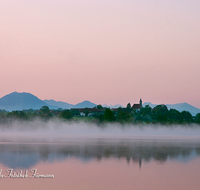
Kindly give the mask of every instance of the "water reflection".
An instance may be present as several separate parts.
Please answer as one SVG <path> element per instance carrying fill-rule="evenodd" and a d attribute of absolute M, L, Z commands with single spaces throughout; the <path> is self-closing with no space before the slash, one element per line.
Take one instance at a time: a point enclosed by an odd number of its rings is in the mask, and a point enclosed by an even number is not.
<path fill-rule="evenodd" d="M 89 162 L 94 160 L 99 161 L 103 159 L 107 159 L 111 158 L 118 159 L 126 159 L 127 163 L 134 162 L 138 164 L 141 168 L 143 162 L 149 162 L 153 160 L 164 163 L 168 160 L 176 160 L 180 162 L 186 162 L 196 157 L 200 156 L 200 141 L 166 140 L 133 140 L 100 139 L 92 139 L 88 140 L 84 139 L 62 139 L 52 143 L 38 142 L 0 142 L 0 163 L 10 168 L 30 168 L 37 164 L 41 162 L 58 162 L 69 159 L 74 158 L 78 159 L 83 162 Z"/>

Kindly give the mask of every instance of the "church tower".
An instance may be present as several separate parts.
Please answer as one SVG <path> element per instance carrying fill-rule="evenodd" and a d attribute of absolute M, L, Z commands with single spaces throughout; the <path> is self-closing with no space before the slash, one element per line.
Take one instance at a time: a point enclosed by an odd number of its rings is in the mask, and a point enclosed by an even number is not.
<path fill-rule="evenodd" d="M 140 103 L 140 109 L 142 106 L 142 99 L 140 97 L 139 105 Z"/>

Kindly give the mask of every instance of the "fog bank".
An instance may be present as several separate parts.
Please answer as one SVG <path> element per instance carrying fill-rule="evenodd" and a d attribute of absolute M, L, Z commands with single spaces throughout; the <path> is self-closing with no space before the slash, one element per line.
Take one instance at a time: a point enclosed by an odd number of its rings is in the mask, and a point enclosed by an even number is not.
<path fill-rule="evenodd" d="M 200 136 L 200 126 L 198 125 L 151 125 L 153 124 L 144 125 L 140 124 L 140 125 L 127 124 L 123 125 L 115 123 L 109 123 L 102 125 L 81 122 L 77 123 L 61 121 L 56 119 L 47 121 L 37 120 L 25 122 L 15 121 L 9 124 L 5 125 L 0 125 L 0 140 L 5 139 L 9 139 L 18 138 L 22 139 L 37 138 L 45 139 L 66 138 L 106 138 L 139 139 L 154 139 L 177 138 L 186 139 L 197 138 L 197 140 Z"/>

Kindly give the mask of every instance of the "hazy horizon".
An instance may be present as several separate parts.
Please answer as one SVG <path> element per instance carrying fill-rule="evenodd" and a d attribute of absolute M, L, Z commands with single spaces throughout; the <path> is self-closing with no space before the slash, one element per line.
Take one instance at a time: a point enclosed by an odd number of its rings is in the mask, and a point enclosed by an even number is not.
<path fill-rule="evenodd" d="M 70 102 L 57 100 L 51 99 L 41 99 L 36 95 L 34 94 L 31 95 L 34 95 L 35 96 L 41 100 L 45 102 L 46 101 L 51 101 L 51 100 L 53 101 L 65 103 L 72 105 L 75 105 L 83 102 L 88 101 L 97 105 L 99 105 L 99 103 L 97 102 L 91 102 L 91 101 L 87 99 L 85 100 L 80 101 L 82 102 L 77 102 L 73 104 Z M 196 108 L 200 109 L 200 107 L 198 107 L 194 105 L 190 104 L 187 102 L 179 102 L 172 104 L 169 103 L 167 104 L 163 102 L 161 102 L 157 104 L 156 104 L 153 102 L 145 101 L 144 103 L 144 101 L 141 103 L 145 104 L 143 103 L 147 104 L 149 103 L 153 105 L 162 105 L 160 104 L 169 105 L 181 104 L 185 103 L 190 105 Z M 130 103 L 132 105 L 139 103 L 139 100 L 138 102 L 128 102 L 123 105 L 120 103 L 113 104 L 107 103 L 100 104 L 103 106 L 109 106 L 107 107 L 111 106 L 109 107 L 120 105 L 124 107 L 126 107 L 128 103 Z M 9 94 L 16 92 L 17 93 L 27 93 L 31 94 L 31 93 L 27 92 L 20 92 L 14 91 L 10 93 Z M 5 95 L 1 97 L 0 98 L 0 99 L 5 96 L 8 95 L 7 93 L 6 95 Z M 50 103 L 46 103 L 50 105 L 52 104 Z"/>

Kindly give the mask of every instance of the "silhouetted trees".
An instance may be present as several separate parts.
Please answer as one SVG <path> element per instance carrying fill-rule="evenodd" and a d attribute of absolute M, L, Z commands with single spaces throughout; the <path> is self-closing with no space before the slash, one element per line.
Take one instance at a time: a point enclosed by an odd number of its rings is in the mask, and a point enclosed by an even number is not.
<path fill-rule="evenodd" d="M 97 105 L 96 108 L 99 109 L 103 109 L 102 105 Z"/>
<path fill-rule="evenodd" d="M 61 113 L 59 115 L 60 118 L 67 119 L 68 120 L 73 118 L 73 116 L 71 112 L 69 111 L 71 110 L 65 110 L 61 111 Z"/>
<path fill-rule="evenodd" d="M 149 115 L 150 117 L 152 109 L 151 108 L 149 105 L 145 105 L 147 106 L 141 108 L 140 110 L 140 114 L 142 114 L 144 116 Z"/>
<path fill-rule="evenodd" d="M 7 115 L 8 118 L 17 119 L 25 120 L 29 118 L 28 117 L 27 114 L 23 111 L 11 111 L 13 112 L 9 112 Z"/>
<path fill-rule="evenodd" d="M 116 119 L 118 122 L 122 122 L 122 123 L 131 121 L 131 117 L 132 118 L 134 117 L 127 111 L 119 111 L 117 115 Z"/>
<path fill-rule="evenodd" d="M 199 124 L 200 124 L 200 113 L 198 113 L 197 115 L 196 113 L 195 122 Z"/>
<path fill-rule="evenodd" d="M 50 114 L 50 110 L 48 106 L 42 106 L 40 109 L 40 114 L 42 115 L 46 114 Z"/>
<path fill-rule="evenodd" d="M 183 122 L 185 122 L 189 123 L 193 122 L 193 118 L 190 112 L 186 111 L 182 111 L 181 114 L 181 115 Z"/>
<path fill-rule="evenodd" d="M 129 102 L 126 107 L 127 112 L 129 112 L 129 114 L 132 110 L 131 105 Z"/>
<path fill-rule="evenodd" d="M 73 121 L 73 117 L 79 117 L 82 111 L 86 117 L 89 116 L 88 121 L 101 123 L 108 122 L 132 123 L 151 123 L 174 124 L 186 124 L 195 123 L 200 124 L 200 113 L 196 114 L 196 116 L 192 116 L 190 112 L 186 111 L 179 112 L 178 110 L 174 109 L 168 110 L 167 105 L 156 105 L 153 109 L 148 105 L 147 105 L 139 110 L 132 107 L 130 103 L 128 103 L 125 109 L 120 107 L 117 109 L 103 108 L 100 104 L 94 108 L 75 109 L 65 110 L 60 109 L 54 110 L 50 110 L 48 106 L 43 106 L 38 110 L 28 109 L 30 110 L 15 111 L 9 112 L 4 110 L 0 110 L 0 123 L 4 123 L 12 121 L 16 119 L 23 121 L 31 120 L 37 117 L 41 119 L 41 118 L 45 120 L 56 118 L 60 118 Z M 78 118 L 79 122 L 82 118 Z M 91 119 L 92 116 L 95 119 Z M 88 118 L 84 118 L 84 120 Z"/>
<path fill-rule="evenodd" d="M 46 120 L 51 118 L 52 116 L 52 115 L 48 106 L 42 106 L 39 111 L 39 113 L 40 117 Z"/>
<path fill-rule="evenodd" d="M 104 120 L 110 122 L 114 120 L 114 115 L 112 111 L 108 108 L 107 107 L 104 113 Z"/>
<path fill-rule="evenodd" d="M 166 105 L 158 105 L 152 109 L 152 118 L 153 120 L 157 120 L 158 122 L 163 123 L 167 121 L 167 119 L 168 109 Z"/>

